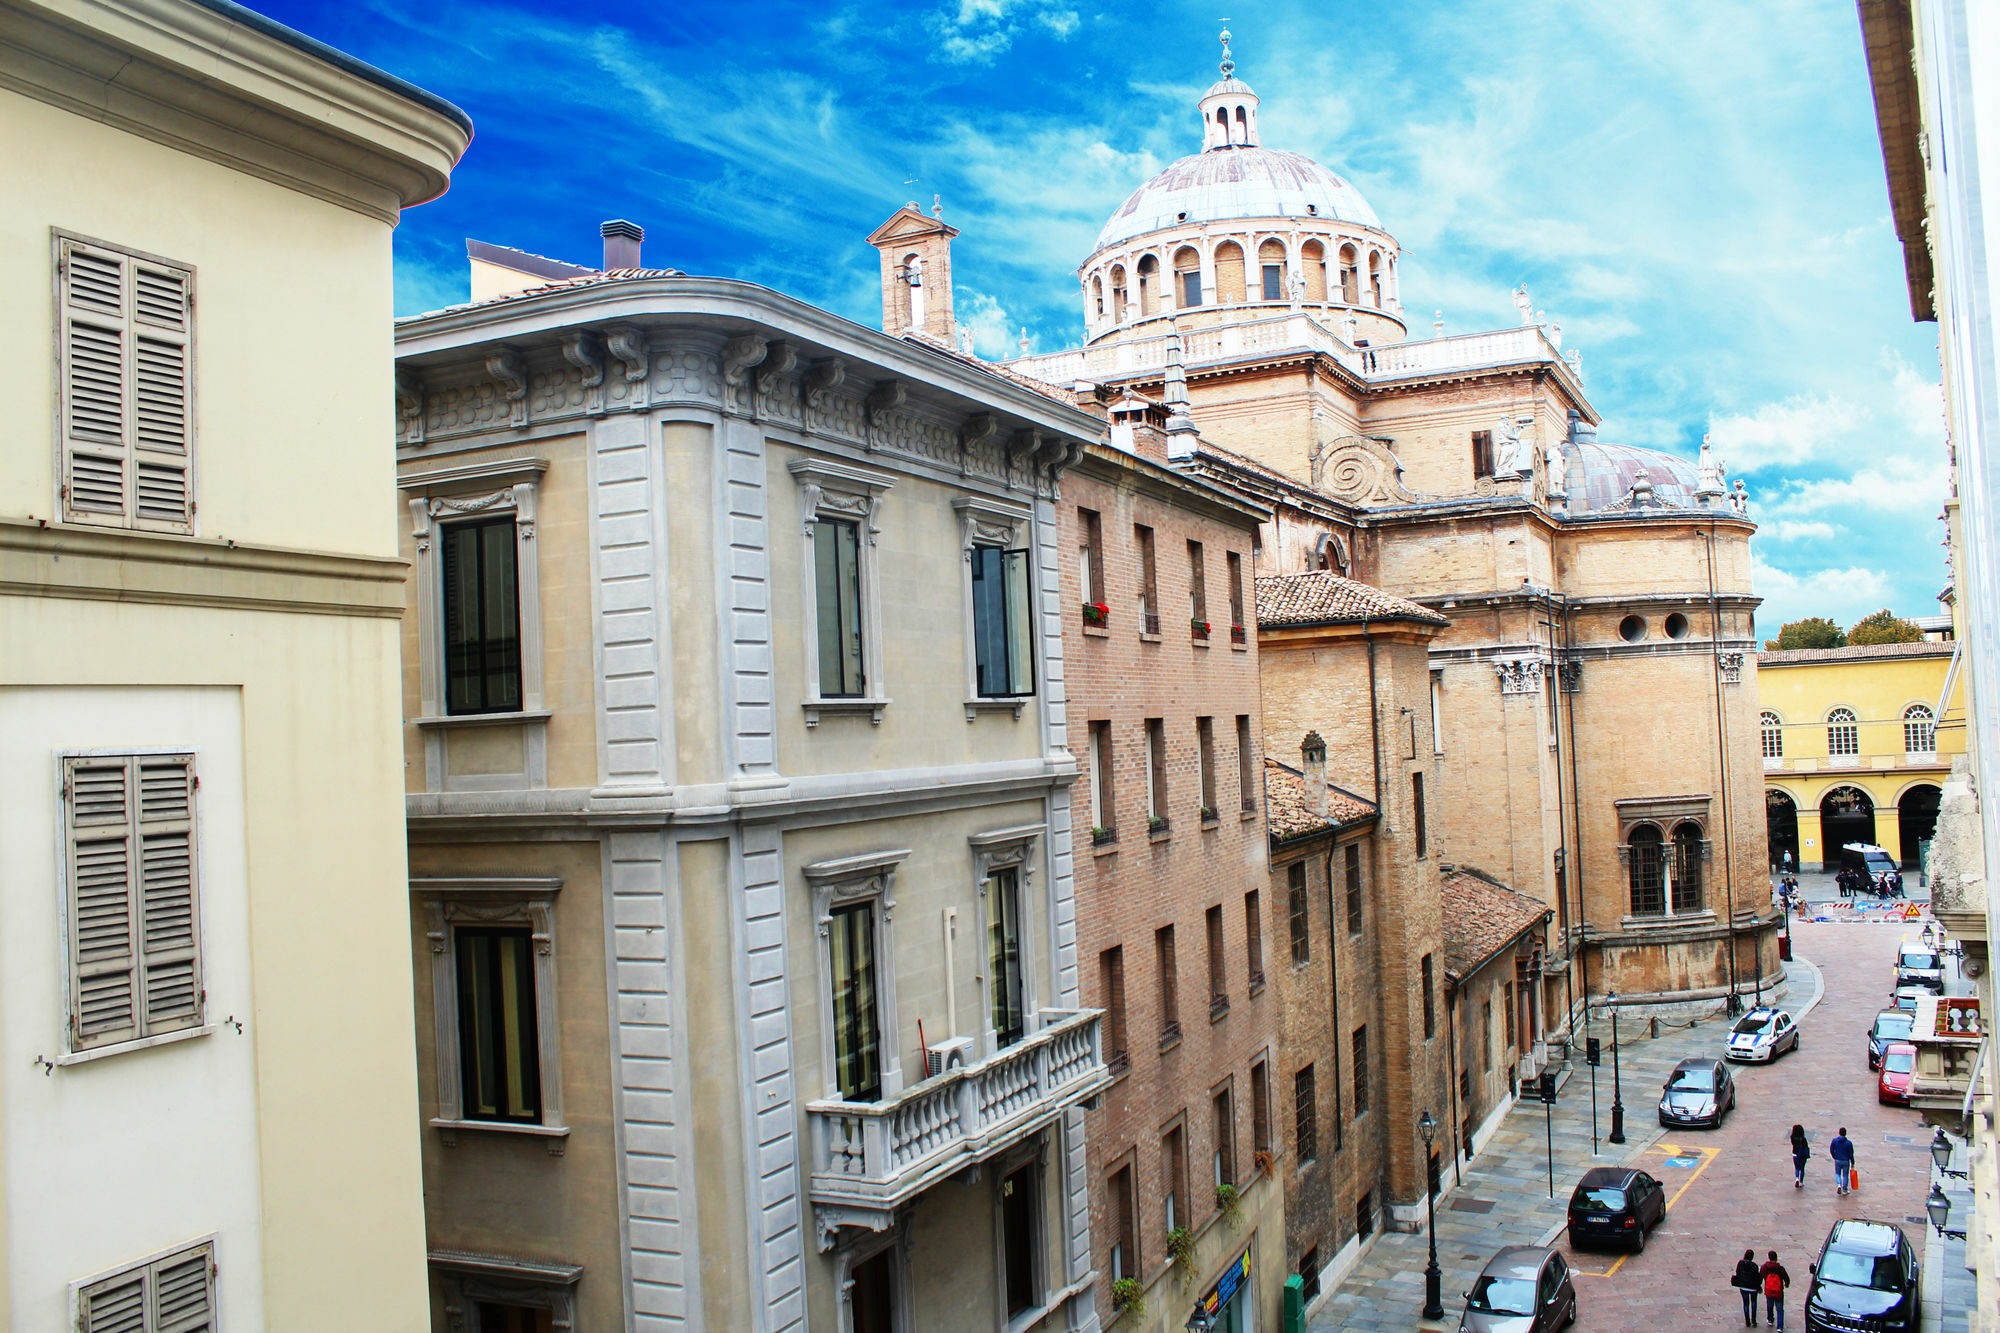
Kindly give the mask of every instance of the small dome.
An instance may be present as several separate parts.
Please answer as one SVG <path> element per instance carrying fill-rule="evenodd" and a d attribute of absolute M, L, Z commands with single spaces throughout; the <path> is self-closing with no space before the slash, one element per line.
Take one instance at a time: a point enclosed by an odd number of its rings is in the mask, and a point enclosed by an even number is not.
<path fill-rule="evenodd" d="M 1336 220 L 1382 229 L 1373 210 L 1355 187 L 1305 156 L 1287 151 L 1241 146 L 1209 150 L 1180 159 L 1137 189 L 1107 221 L 1094 247 L 1099 251 L 1147 233 L 1188 223 L 1276 217 Z"/>
<path fill-rule="evenodd" d="M 1615 507 L 1630 496 L 1634 483 L 1642 476 L 1650 483 L 1655 504 L 1665 507 L 1696 508 L 1697 471 L 1693 461 L 1665 452 L 1629 446 L 1578 440 L 1575 446 L 1581 461 L 1581 486 L 1571 477 L 1572 508 L 1576 512 L 1595 512 Z"/>

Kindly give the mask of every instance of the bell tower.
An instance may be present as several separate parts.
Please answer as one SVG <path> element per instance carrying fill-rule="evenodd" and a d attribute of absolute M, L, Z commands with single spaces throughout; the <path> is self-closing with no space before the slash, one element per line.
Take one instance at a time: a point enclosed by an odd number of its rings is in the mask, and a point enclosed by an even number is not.
<path fill-rule="evenodd" d="M 934 208 L 934 216 L 926 216 L 913 201 L 899 209 L 867 238 L 881 256 L 884 331 L 895 337 L 914 332 L 949 346 L 956 346 L 949 244 L 959 231 L 941 221 L 941 204 Z"/>

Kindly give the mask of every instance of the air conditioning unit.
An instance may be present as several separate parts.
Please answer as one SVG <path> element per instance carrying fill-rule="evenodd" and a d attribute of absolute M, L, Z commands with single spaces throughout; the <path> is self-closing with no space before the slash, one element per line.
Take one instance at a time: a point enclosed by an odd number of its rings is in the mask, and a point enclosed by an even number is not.
<path fill-rule="evenodd" d="M 962 1067 L 970 1063 L 974 1049 L 974 1040 L 969 1037 L 960 1037 L 932 1044 L 925 1049 L 925 1078 L 934 1077 L 953 1068 Z"/>

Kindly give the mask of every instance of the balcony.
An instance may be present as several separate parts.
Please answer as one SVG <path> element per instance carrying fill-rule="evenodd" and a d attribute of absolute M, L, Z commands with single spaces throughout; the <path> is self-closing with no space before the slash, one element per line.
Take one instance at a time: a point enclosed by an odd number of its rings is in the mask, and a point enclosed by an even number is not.
<path fill-rule="evenodd" d="M 881 1102 L 816 1101 L 808 1104 L 812 1156 L 809 1192 L 814 1204 L 822 1252 L 831 1247 L 839 1226 L 858 1226 L 880 1231 L 892 1223 L 894 1209 L 951 1175 L 983 1161 L 1045 1127 L 1062 1112 L 1095 1095 L 1113 1080 L 1102 1051 L 1101 1010 L 1042 1010 L 1039 1029 L 980 1064 L 949 1069 Z"/>
<path fill-rule="evenodd" d="M 1911 1106 L 1922 1110 L 1959 1116 L 1969 1100 L 1987 1030 L 1977 997 L 1922 997 L 1918 1002 L 1910 1040 L 1918 1049 L 1910 1086 Z"/>

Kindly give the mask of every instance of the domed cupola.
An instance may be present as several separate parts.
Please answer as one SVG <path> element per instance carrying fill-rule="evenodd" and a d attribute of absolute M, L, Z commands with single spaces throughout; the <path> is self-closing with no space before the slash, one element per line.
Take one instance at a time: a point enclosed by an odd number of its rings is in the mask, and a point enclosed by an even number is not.
<path fill-rule="evenodd" d="M 1222 78 L 1208 89 L 1199 104 L 1204 126 L 1204 151 L 1221 148 L 1258 146 L 1257 115 L 1259 99 L 1250 86 L 1234 77 L 1235 65 L 1229 46 L 1231 35 L 1226 29 L 1221 34 L 1224 55 L 1220 65 Z"/>

